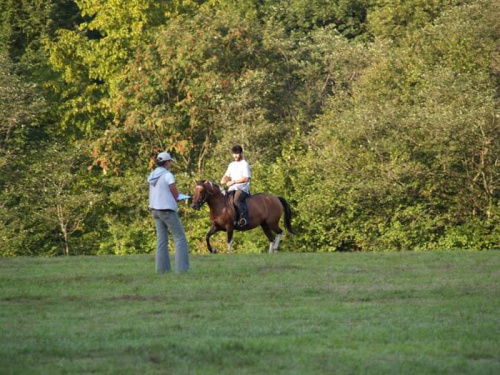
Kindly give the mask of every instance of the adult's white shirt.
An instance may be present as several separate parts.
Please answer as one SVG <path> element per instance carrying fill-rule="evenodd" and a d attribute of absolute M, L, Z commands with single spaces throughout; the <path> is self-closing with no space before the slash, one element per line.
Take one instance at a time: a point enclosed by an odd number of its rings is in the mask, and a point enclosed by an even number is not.
<path fill-rule="evenodd" d="M 250 184 L 251 174 L 250 165 L 244 159 L 239 161 L 234 161 L 230 163 L 224 175 L 228 177 L 233 181 L 239 180 L 244 177 L 248 177 L 248 181 L 243 183 L 236 183 L 230 186 L 228 190 L 229 191 L 243 190 L 248 194 L 250 194 Z"/>

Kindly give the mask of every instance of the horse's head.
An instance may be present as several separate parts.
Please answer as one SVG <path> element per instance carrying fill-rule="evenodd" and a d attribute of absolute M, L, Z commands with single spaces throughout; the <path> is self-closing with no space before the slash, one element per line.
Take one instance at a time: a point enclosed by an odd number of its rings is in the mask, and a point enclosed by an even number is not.
<path fill-rule="evenodd" d="M 193 197 L 192 204 L 192 208 L 199 210 L 201 207 L 206 201 L 208 197 L 206 190 L 204 186 L 205 181 L 199 180 L 201 181 L 195 181 L 196 185 Z"/>
<path fill-rule="evenodd" d="M 192 207 L 198 211 L 204 203 L 212 196 L 217 194 L 221 192 L 219 186 L 207 180 L 199 180 L 201 181 L 196 181 L 196 185 L 194 195 L 193 194 Z"/>

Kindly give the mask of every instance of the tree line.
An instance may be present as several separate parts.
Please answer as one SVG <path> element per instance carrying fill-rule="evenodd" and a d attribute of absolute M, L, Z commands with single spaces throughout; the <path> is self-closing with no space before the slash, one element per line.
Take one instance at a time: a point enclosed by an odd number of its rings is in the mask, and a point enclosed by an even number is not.
<path fill-rule="evenodd" d="M 148 209 L 146 177 L 159 151 L 170 151 L 176 160 L 173 171 L 181 192 L 192 194 L 195 178 L 218 182 L 230 160 L 230 146 L 241 143 L 252 168 L 252 192 L 264 191 L 283 196 L 291 203 L 297 236 L 285 238 L 283 249 L 294 251 L 378 251 L 498 248 L 500 211 L 499 197 L 500 133 L 498 105 L 500 69 L 499 34 L 500 4 L 490 0 L 197 0 L 184 1 L 128 0 L 0 0 L 0 255 L 121 254 L 154 252 L 154 226 Z M 197 212 L 182 204 L 179 211 L 193 252 L 205 252 L 204 237 L 209 225 L 208 210 Z M 266 250 L 266 237 L 256 231 L 238 235 L 235 251 L 258 252 Z"/>

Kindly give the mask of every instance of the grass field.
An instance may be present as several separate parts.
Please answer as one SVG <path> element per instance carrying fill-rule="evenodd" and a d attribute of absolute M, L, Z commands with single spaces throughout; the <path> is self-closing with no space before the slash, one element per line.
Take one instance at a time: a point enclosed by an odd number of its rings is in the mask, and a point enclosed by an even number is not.
<path fill-rule="evenodd" d="M 152 255 L 0 259 L 0 374 L 367 374 L 500 374 L 500 252 L 483 252 L 276 254 L 191 256 L 192 272 L 184 275 L 155 275 Z"/>

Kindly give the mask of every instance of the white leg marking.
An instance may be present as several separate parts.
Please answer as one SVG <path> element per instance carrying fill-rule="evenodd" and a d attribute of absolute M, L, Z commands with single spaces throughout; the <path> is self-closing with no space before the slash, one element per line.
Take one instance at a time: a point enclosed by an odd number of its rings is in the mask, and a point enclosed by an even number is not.
<path fill-rule="evenodd" d="M 278 250 L 282 235 L 283 234 L 278 234 L 274 242 L 273 249 L 275 251 L 277 251 Z"/>

